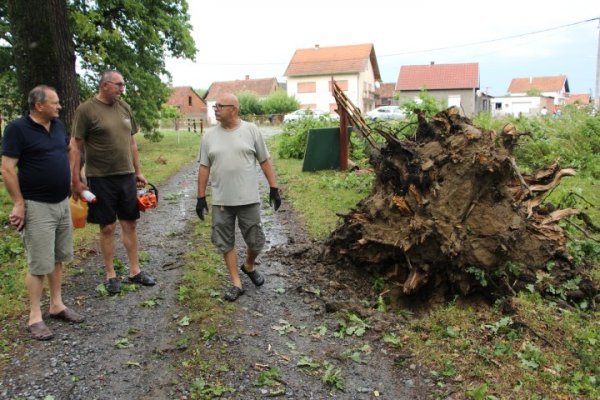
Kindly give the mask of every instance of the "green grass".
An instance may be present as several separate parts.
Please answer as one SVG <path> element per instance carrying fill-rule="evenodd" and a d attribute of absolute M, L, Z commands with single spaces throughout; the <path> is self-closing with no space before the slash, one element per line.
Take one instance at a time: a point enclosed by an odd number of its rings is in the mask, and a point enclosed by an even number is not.
<path fill-rule="evenodd" d="M 328 236 L 341 220 L 337 214 L 347 213 L 358 201 L 366 196 L 370 188 L 367 181 L 371 178 L 356 178 L 356 174 L 330 170 L 311 172 L 302 172 L 302 160 L 294 159 L 285 159 L 278 157 L 277 149 L 279 144 L 276 136 L 269 144 L 274 163 L 278 181 L 283 188 L 283 196 L 285 201 L 292 205 L 312 237 L 316 239 L 324 239 Z"/>

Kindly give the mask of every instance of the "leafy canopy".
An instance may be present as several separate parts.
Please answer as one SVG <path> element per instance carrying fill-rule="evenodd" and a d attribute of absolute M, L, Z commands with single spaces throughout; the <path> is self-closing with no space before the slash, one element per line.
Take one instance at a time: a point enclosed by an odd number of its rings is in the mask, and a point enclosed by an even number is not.
<path fill-rule="evenodd" d="M 120 70 L 126 80 L 127 87 L 124 99 L 131 104 L 141 129 L 147 134 L 155 134 L 162 108 L 170 93 L 166 83 L 172 78 L 165 67 L 165 59 L 169 57 L 194 59 L 196 52 L 195 44 L 190 32 L 192 28 L 189 21 L 187 0 L 68 0 L 69 16 L 78 63 L 82 71 L 80 87 L 80 100 L 84 100 L 96 91 L 99 72 L 108 69 Z M 12 87 L 14 69 L 4 67 L 8 64 L 12 67 L 12 49 L 8 22 L 5 16 L 7 0 L 0 0 L 0 87 L 4 94 L 7 86 Z M 7 108 L 5 104 L 0 104 L 3 109 Z"/>

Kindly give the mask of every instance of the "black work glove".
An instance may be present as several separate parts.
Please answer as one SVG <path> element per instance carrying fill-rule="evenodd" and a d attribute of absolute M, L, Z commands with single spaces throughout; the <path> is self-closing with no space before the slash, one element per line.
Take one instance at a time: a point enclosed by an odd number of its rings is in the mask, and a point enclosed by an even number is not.
<path fill-rule="evenodd" d="M 269 202 L 271 206 L 274 206 L 274 210 L 277 211 L 280 206 L 282 201 L 279 193 L 279 189 L 275 187 L 270 187 Z"/>
<path fill-rule="evenodd" d="M 206 212 L 207 215 L 208 213 L 208 209 L 206 199 L 206 197 L 198 197 L 197 200 L 196 208 L 196 212 L 198 216 L 201 220 L 204 220 L 204 209 Z"/>

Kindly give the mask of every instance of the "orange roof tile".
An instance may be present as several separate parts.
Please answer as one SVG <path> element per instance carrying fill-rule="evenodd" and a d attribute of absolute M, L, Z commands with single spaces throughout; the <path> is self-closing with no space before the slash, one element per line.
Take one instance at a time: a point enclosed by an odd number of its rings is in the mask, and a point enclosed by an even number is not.
<path fill-rule="evenodd" d="M 591 95 L 589 94 L 569 94 L 569 96 L 565 99 L 567 104 L 576 104 L 587 105 L 591 103 Z"/>
<path fill-rule="evenodd" d="M 424 87 L 430 90 L 453 89 L 466 89 L 479 88 L 479 70 L 478 63 L 450 64 L 436 64 L 432 63 L 428 65 L 414 65 L 402 66 L 398 78 L 396 85 L 396 90 L 405 91 L 419 90 Z"/>
<path fill-rule="evenodd" d="M 284 74 L 286 76 L 299 76 L 322 75 L 350 73 L 357 73 L 366 70 L 370 61 L 374 72 L 375 80 L 381 80 L 381 78 L 373 44 L 360 44 L 358 45 L 353 45 L 329 47 L 321 47 L 317 46 L 313 48 L 297 49 L 294 54 Z"/>
<path fill-rule="evenodd" d="M 525 93 L 531 89 L 537 89 L 543 92 L 560 92 L 564 88 L 566 92 L 569 92 L 567 77 L 563 74 L 558 76 L 531 77 L 525 78 L 513 78 L 508 89 L 508 93 Z"/>
<path fill-rule="evenodd" d="M 225 93 L 237 93 L 246 91 L 254 93 L 259 97 L 267 97 L 278 89 L 279 85 L 276 78 L 252 79 L 247 78 L 243 80 L 223 81 L 213 82 L 210 86 L 205 97 L 208 100 L 216 100 L 221 95 Z"/>

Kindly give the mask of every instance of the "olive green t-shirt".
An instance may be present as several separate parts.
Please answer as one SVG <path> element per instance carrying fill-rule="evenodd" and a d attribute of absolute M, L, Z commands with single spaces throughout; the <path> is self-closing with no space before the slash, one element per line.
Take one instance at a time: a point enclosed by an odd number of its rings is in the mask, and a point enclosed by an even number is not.
<path fill-rule="evenodd" d="M 75 138 L 83 139 L 84 143 L 86 170 L 86 176 L 97 177 L 135 173 L 131 148 L 132 135 L 138 132 L 138 128 L 129 105 L 120 99 L 110 105 L 102 102 L 94 97 L 81 104 L 76 110 L 72 126 L 72 134 Z"/>

